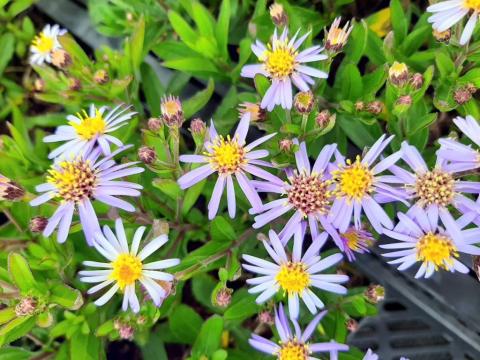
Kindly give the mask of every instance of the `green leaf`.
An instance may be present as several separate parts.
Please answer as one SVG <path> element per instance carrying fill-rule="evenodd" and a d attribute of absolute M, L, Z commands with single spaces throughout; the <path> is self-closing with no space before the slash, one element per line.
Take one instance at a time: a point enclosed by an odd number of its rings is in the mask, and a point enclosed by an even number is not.
<path fill-rule="evenodd" d="M 145 21 L 142 16 L 137 23 L 134 31 L 129 41 L 130 45 L 130 57 L 132 69 L 138 69 L 143 60 L 144 48 L 143 50 L 144 45 L 145 29 Z"/>
<path fill-rule="evenodd" d="M 154 70 L 148 63 L 144 62 L 140 68 L 142 80 L 141 84 L 143 91 L 145 95 L 146 101 L 152 116 L 157 117 L 161 115 L 159 103 L 159 99 L 165 94 L 166 90 L 164 85 L 162 84 Z"/>
<path fill-rule="evenodd" d="M 18 317 L 9 322 L 0 328 L 0 347 L 4 345 L 4 344 L 8 344 L 18 339 L 28 333 L 32 329 L 35 324 L 35 320 L 36 320 L 34 316 L 21 316 L 23 317 Z"/>
<path fill-rule="evenodd" d="M 173 311 L 169 318 L 169 326 L 170 330 L 180 343 L 193 344 L 198 335 L 203 322 L 201 317 L 194 310 L 188 306 L 183 304 L 179 304 Z"/>
<path fill-rule="evenodd" d="M 184 112 L 186 118 L 190 118 L 207 104 L 213 94 L 214 88 L 214 83 L 213 79 L 209 79 L 207 86 L 204 90 L 200 91 L 190 98 L 183 102 L 183 106 Z"/>
<path fill-rule="evenodd" d="M 221 216 L 217 216 L 212 222 L 211 220 L 210 229 L 210 234 L 213 241 L 224 242 L 231 242 L 235 240 L 237 236 L 233 228 L 229 222 L 225 218 Z"/>
<path fill-rule="evenodd" d="M 361 74 L 356 65 L 352 64 L 347 64 L 343 69 L 341 73 L 340 81 L 342 93 L 344 99 L 348 99 L 354 101 L 361 97 L 363 94 L 363 86 Z"/>
<path fill-rule="evenodd" d="M 344 51 L 346 55 L 345 61 L 347 61 L 356 64 L 359 62 L 365 51 L 367 45 L 368 35 L 368 27 L 365 21 L 362 18 L 361 22 L 355 23 L 351 34 L 350 39 L 345 47 Z"/>
<path fill-rule="evenodd" d="M 12 279 L 22 293 L 26 293 L 31 291 L 36 288 L 36 282 L 30 269 L 27 262 L 24 257 L 17 253 L 11 252 L 8 257 L 8 267 L 10 275 Z"/>
<path fill-rule="evenodd" d="M 105 336 L 113 332 L 114 328 L 114 321 L 112 320 L 108 320 L 108 321 L 99 326 L 96 331 L 96 336 Z"/>
<path fill-rule="evenodd" d="M 83 298 L 81 292 L 66 285 L 65 284 L 57 283 L 50 290 L 50 302 L 57 304 L 65 308 L 72 310 L 76 310 L 80 308 L 83 304 Z"/>
<path fill-rule="evenodd" d="M 13 34 L 8 32 L 3 34 L 0 38 L 0 76 L 3 73 L 5 68 L 10 61 L 13 56 L 15 48 L 15 38 Z"/>
<path fill-rule="evenodd" d="M 192 8 L 190 13 L 198 28 L 200 34 L 206 37 L 210 38 L 214 38 L 214 26 L 215 24 L 211 14 L 201 3 L 197 1 L 193 1 L 191 5 Z"/>
<path fill-rule="evenodd" d="M 401 45 L 405 38 L 407 34 L 408 30 L 408 19 L 399 0 L 391 0 L 390 5 L 391 12 L 392 16 L 391 15 L 392 29 L 393 27 L 395 41 L 397 45 Z"/>
<path fill-rule="evenodd" d="M 192 355 L 197 358 L 204 356 L 210 357 L 216 350 L 220 348 L 222 332 L 223 332 L 223 319 L 217 315 L 212 315 L 202 326 L 200 332 L 193 346 L 192 351 Z"/>
<path fill-rule="evenodd" d="M 421 47 L 428 37 L 432 32 L 431 26 L 430 24 L 417 28 L 408 35 L 405 40 L 401 45 L 402 53 L 408 56 L 412 54 Z"/>
<path fill-rule="evenodd" d="M 21 348 L 13 347 L 6 347 L 0 349 L 0 359 L 5 360 L 27 360 L 33 357 L 33 353 Z"/>
<path fill-rule="evenodd" d="M 442 77 L 448 77 L 457 72 L 456 71 L 456 70 L 454 62 L 452 60 L 449 55 L 442 51 L 438 51 L 435 58 L 435 62 L 440 73 L 441 78 Z"/>
<path fill-rule="evenodd" d="M 228 59 L 228 40 L 229 30 L 231 11 L 230 0 L 223 0 L 220 9 L 216 26 L 215 32 L 219 51 L 224 59 Z M 239 47 L 242 49 L 242 46 Z"/>
<path fill-rule="evenodd" d="M 480 88 L 480 68 L 474 68 L 466 73 L 466 74 L 459 79 L 458 83 L 465 84 L 472 83 L 475 87 Z"/>
<path fill-rule="evenodd" d="M 75 335 L 70 338 L 69 344 L 70 360 L 99 360 L 99 355 L 102 351 L 101 346 L 101 340 L 92 333 L 86 334 L 78 331 Z M 87 324 L 86 322 L 83 324 Z"/>
<path fill-rule="evenodd" d="M 12 307 L 6 307 L 8 308 L 1 309 L 0 312 L 0 324 L 4 324 L 16 317 L 15 309 Z"/>
<path fill-rule="evenodd" d="M 372 126 L 368 126 L 364 124 L 356 118 L 345 114 L 342 115 L 338 114 L 337 122 L 348 137 L 357 146 L 362 149 L 367 146 L 371 146 L 375 142 L 379 135 L 376 134 L 382 133 L 377 123 Z"/>
<path fill-rule="evenodd" d="M 407 120 L 407 128 L 408 136 L 410 136 L 414 134 L 418 131 L 423 129 L 429 126 L 434 122 L 436 121 L 437 117 L 437 113 L 433 113 L 431 114 L 427 114 L 419 118 L 412 117 L 408 117 Z"/>
<path fill-rule="evenodd" d="M 198 38 L 198 35 L 193 29 L 183 18 L 183 17 L 176 12 L 172 10 L 168 12 L 168 18 L 172 27 L 186 45 L 192 48 L 196 48 L 194 45 Z"/>
<path fill-rule="evenodd" d="M 246 319 L 254 315 L 259 311 L 259 307 L 256 303 L 254 297 L 248 294 L 237 302 L 233 302 L 225 312 L 224 315 L 224 319 L 228 321 L 237 321 Z M 234 298 L 235 299 L 235 293 Z"/>
<path fill-rule="evenodd" d="M 174 200 L 177 200 L 181 195 L 182 191 L 180 187 L 176 181 L 171 179 L 167 179 L 157 178 L 153 180 L 152 185 Z"/>
<path fill-rule="evenodd" d="M 255 76 L 254 81 L 257 92 L 263 97 L 270 86 L 271 85 L 270 82 L 266 76 L 259 74 Z"/>
<path fill-rule="evenodd" d="M 194 205 L 201 194 L 206 182 L 205 180 L 197 183 L 191 187 L 186 190 L 185 195 L 183 201 L 182 210 L 182 214 L 185 215 L 190 211 L 193 205 Z"/>
<path fill-rule="evenodd" d="M 71 35 L 67 34 L 66 35 L 59 37 L 59 41 L 65 51 L 69 53 L 74 63 L 78 62 L 78 65 L 89 66 L 92 64 L 89 58 L 82 48 L 74 39 Z"/>

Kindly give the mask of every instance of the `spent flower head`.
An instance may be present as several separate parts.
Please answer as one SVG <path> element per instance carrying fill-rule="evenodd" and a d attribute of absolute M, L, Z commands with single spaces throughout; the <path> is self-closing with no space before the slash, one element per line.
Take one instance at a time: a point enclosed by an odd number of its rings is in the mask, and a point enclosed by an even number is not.
<path fill-rule="evenodd" d="M 347 21 L 343 28 L 340 27 L 341 17 L 337 17 L 332 24 L 329 30 L 325 30 L 326 34 L 325 47 L 326 50 L 335 53 L 340 52 L 346 44 L 350 35 L 350 34 L 353 29 L 353 25 L 354 24 L 350 25 L 350 21 Z"/>

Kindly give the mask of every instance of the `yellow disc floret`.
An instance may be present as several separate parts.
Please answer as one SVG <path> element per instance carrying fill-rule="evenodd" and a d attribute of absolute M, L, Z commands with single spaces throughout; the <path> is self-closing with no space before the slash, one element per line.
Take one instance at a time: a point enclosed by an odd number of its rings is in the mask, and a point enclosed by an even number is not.
<path fill-rule="evenodd" d="M 205 152 L 206 157 L 207 156 L 212 167 L 221 174 L 233 174 L 243 165 L 247 163 L 247 159 L 245 157 L 245 149 L 238 142 L 236 138 L 232 139 L 228 136 L 226 140 L 222 136 L 218 136 L 214 141 L 211 147 L 212 153 Z"/>
<path fill-rule="evenodd" d="M 290 46 L 288 46 L 288 39 L 283 42 L 279 41 L 276 45 L 274 49 L 269 49 L 265 51 L 260 60 L 263 60 L 265 68 L 272 78 L 282 79 L 291 75 L 295 69 L 297 52 Z"/>
<path fill-rule="evenodd" d="M 333 172 L 334 177 L 337 183 L 336 192 L 337 197 L 346 196 L 349 201 L 355 200 L 359 201 L 373 190 L 373 182 L 374 178 L 372 173 L 366 164 L 362 164 L 358 155 L 354 163 L 353 161 L 347 160 L 347 165 Z"/>
<path fill-rule="evenodd" d="M 80 119 L 80 123 L 78 123 L 71 121 L 69 123 L 75 130 L 80 138 L 86 140 L 90 140 L 98 135 L 104 134 L 106 129 L 106 123 L 98 109 L 97 108 L 93 117 L 89 116 L 84 109 L 81 113 L 77 113 L 77 117 Z"/>
<path fill-rule="evenodd" d="M 434 234 L 430 232 L 420 238 L 416 245 L 417 256 L 417 260 L 426 263 L 433 263 L 436 271 L 439 268 L 450 269 L 453 265 L 454 258 L 459 256 L 456 246 L 452 242 L 450 238 L 441 234 Z"/>
<path fill-rule="evenodd" d="M 280 270 L 277 274 L 275 278 L 278 283 L 285 292 L 292 293 L 300 293 L 304 290 L 309 286 L 311 281 L 310 276 L 306 269 L 306 265 L 301 262 L 288 262 L 281 265 Z"/>
<path fill-rule="evenodd" d="M 43 32 L 42 31 L 39 35 L 35 36 L 32 42 L 32 46 L 36 48 L 38 52 L 43 53 L 47 53 L 51 52 L 54 48 L 55 43 L 54 38 L 48 36 Z"/>
<path fill-rule="evenodd" d="M 480 0 L 464 0 L 464 7 L 466 8 L 480 13 Z"/>
<path fill-rule="evenodd" d="M 277 356 L 279 360 L 308 360 L 310 352 L 307 345 L 303 343 L 299 342 L 295 340 L 291 340 L 281 344 L 281 348 L 278 352 Z"/>
<path fill-rule="evenodd" d="M 92 168 L 89 161 L 77 160 L 73 160 L 71 161 L 65 161 L 61 162 L 50 169 L 47 181 L 52 184 L 57 188 L 58 194 L 64 201 L 73 201 L 78 202 L 86 198 L 91 198 L 96 187 L 97 179 L 96 171 Z"/>
<path fill-rule="evenodd" d="M 122 291 L 127 285 L 130 285 L 141 278 L 142 274 L 142 264 L 141 260 L 137 257 L 127 253 L 123 253 L 118 256 L 116 260 L 112 262 L 113 271 L 110 276 L 116 281 Z"/>
<path fill-rule="evenodd" d="M 416 194 L 422 206 L 426 207 L 433 204 L 444 207 L 451 204 L 455 195 L 455 181 L 451 174 L 438 169 L 433 170 L 417 176 L 414 188 Z"/>

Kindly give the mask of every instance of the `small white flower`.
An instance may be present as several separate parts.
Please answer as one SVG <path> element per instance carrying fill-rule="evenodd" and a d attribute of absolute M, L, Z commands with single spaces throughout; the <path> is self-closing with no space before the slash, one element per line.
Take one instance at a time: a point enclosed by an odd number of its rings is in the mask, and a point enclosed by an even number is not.
<path fill-rule="evenodd" d="M 175 276 L 158 270 L 175 266 L 180 263 L 180 259 L 166 259 L 145 264 L 144 260 L 168 241 L 167 235 L 161 235 L 150 242 L 139 252 L 140 242 L 146 227 L 139 227 L 135 232 L 131 246 L 130 251 L 121 218 L 117 219 L 115 225 L 116 234 L 106 225 L 103 229 L 103 233 L 96 232 L 94 246 L 109 262 L 84 261 L 84 265 L 92 267 L 101 268 L 101 270 L 87 270 L 79 272 L 80 280 L 87 283 L 99 283 L 88 290 L 87 294 L 92 294 L 110 285 L 110 289 L 94 302 L 98 306 L 102 306 L 119 290 L 124 293 L 122 308 L 125 312 L 130 307 L 133 312 L 138 312 L 140 308 L 139 301 L 136 294 L 136 285 L 138 280 L 143 285 L 156 306 L 160 306 L 167 294 L 163 287 L 159 285 L 157 281 L 172 282 Z"/>
<path fill-rule="evenodd" d="M 31 44 L 30 49 L 31 53 L 30 62 L 33 65 L 42 65 L 44 62 L 51 63 L 52 58 L 51 57 L 52 52 L 62 48 L 58 40 L 58 37 L 63 35 L 67 32 L 65 29 L 61 29 L 58 24 L 52 25 L 47 24 L 39 34 L 35 36 Z"/>

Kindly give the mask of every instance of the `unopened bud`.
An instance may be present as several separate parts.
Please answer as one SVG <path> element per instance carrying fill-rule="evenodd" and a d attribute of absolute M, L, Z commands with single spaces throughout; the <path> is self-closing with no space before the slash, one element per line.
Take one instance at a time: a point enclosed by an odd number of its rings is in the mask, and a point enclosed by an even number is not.
<path fill-rule="evenodd" d="M 385 296 L 385 289 L 383 286 L 377 285 L 370 285 L 364 293 L 364 295 L 369 302 L 375 304 L 379 302 L 380 301 L 384 300 Z"/>
<path fill-rule="evenodd" d="M 356 332 L 358 330 L 359 326 L 358 322 L 354 319 L 351 318 L 347 320 L 346 326 L 349 332 Z"/>
<path fill-rule="evenodd" d="M 313 108 L 314 102 L 314 96 L 312 92 L 310 91 L 303 91 L 305 92 L 300 92 L 295 95 L 294 102 L 294 106 L 297 111 L 301 114 L 307 114 L 311 112 Z"/>
<path fill-rule="evenodd" d="M 215 299 L 215 303 L 217 306 L 225 308 L 226 307 L 231 303 L 231 301 L 233 290 L 225 287 L 225 288 L 219 290 L 216 295 Z"/>
<path fill-rule="evenodd" d="M 409 95 L 405 95 L 398 98 L 397 103 L 399 105 L 403 105 L 410 106 L 412 103 L 412 97 Z"/>
<path fill-rule="evenodd" d="M 293 143 L 294 142 L 290 139 L 283 139 L 279 141 L 279 146 L 280 150 L 285 151 L 283 152 L 288 152 L 292 149 Z"/>
<path fill-rule="evenodd" d="M 273 325 L 274 323 L 274 318 L 271 312 L 266 310 L 264 310 L 258 314 L 258 321 L 260 324 Z"/>
<path fill-rule="evenodd" d="M 120 338 L 124 340 L 132 340 L 134 335 L 134 327 L 129 324 L 121 320 L 117 319 L 114 322 L 114 327 L 118 332 Z"/>
<path fill-rule="evenodd" d="M 162 117 L 165 124 L 170 127 L 174 126 L 176 127 L 180 127 L 184 121 L 184 117 L 182 105 L 178 97 L 170 95 L 168 96 L 164 96 L 161 102 L 161 107 Z"/>
<path fill-rule="evenodd" d="M 69 78 L 68 81 L 69 89 L 72 91 L 79 91 L 81 88 L 81 83 L 79 79 L 75 78 Z"/>
<path fill-rule="evenodd" d="M 437 41 L 447 43 L 450 41 L 451 35 L 451 30 L 449 29 L 446 30 L 441 32 L 436 30 L 433 30 L 433 35 Z"/>
<path fill-rule="evenodd" d="M 383 110 L 384 106 L 382 102 L 380 101 L 372 101 L 374 102 L 370 102 L 367 106 L 367 108 L 366 110 L 372 114 L 376 115 L 380 114 Z"/>
<path fill-rule="evenodd" d="M 107 71 L 103 69 L 100 69 L 95 72 L 93 80 L 94 80 L 96 84 L 102 85 L 106 84 L 110 79 L 109 75 Z"/>
<path fill-rule="evenodd" d="M 474 84 L 470 83 L 469 82 L 466 86 L 466 88 L 472 95 L 475 94 L 478 89 L 476 88 Z"/>
<path fill-rule="evenodd" d="M 472 266 L 474 271 L 477 276 L 477 277 L 480 282 L 480 256 L 473 256 L 472 259 Z"/>
<path fill-rule="evenodd" d="M 245 113 L 249 113 L 250 115 L 250 121 L 253 122 L 262 122 L 266 120 L 266 111 L 260 107 L 260 104 L 256 103 L 245 102 L 241 104 L 240 105 L 239 110 L 239 114 L 241 118 Z"/>
<path fill-rule="evenodd" d="M 23 189 L 16 183 L 8 178 L 1 175 L 0 176 L 0 200 L 4 200 L 15 201 L 19 200 L 23 197 L 25 193 Z"/>
<path fill-rule="evenodd" d="M 149 118 L 148 121 L 147 125 L 149 130 L 155 132 L 159 131 L 161 128 L 163 124 L 161 119 L 159 118 L 151 117 L 153 118 Z"/>
<path fill-rule="evenodd" d="M 399 87 L 402 87 L 407 83 L 409 74 L 407 65 L 403 63 L 399 63 L 395 61 L 389 70 L 389 79 L 391 83 Z"/>
<path fill-rule="evenodd" d="M 206 125 L 205 123 L 202 119 L 198 118 L 194 118 L 190 123 L 190 130 L 193 135 L 204 135 L 206 130 Z"/>
<path fill-rule="evenodd" d="M 324 129 L 329 126 L 331 122 L 336 120 L 336 115 L 334 114 L 332 115 L 329 110 L 323 110 L 316 115 L 315 121 L 317 125 L 320 129 Z"/>
<path fill-rule="evenodd" d="M 287 25 L 288 21 L 288 17 L 282 5 L 275 2 L 271 5 L 269 9 L 270 15 L 274 24 L 278 27 L 283 27 Z"/>
<path fill-rule="evenodd" d="M 34 233 L 40 233 L 45 229 L 48 224 L 48 219 L 42 216 L 35 216 L 37 217 L 33 217 L 30 221 L 29 226 L 30 231 Z"/>
<path fill-rule="evenodd" d="M 364 111 L 365 109 L 365 103 L 362 101 L 357 101 L 355 104 L 355 110 L 358 111 Z"/>
<path fill-rule="evenodd" d="M 337 17 L 332 24 L 330 28 L 326 34 L 325 49 L 328 51 L 336 53 L 342 50 L 346 44 L 350 34 L 353 29 L 353 25 L 350 25 L 350 22 L 348 20 L 343 28 L 340 27 L 341 17 Z"/>
<path fill-rule="evenodd" d="M 424 79 L 423 75 L 419 73 L 415 73 L 411 78 L 410 82 L 413 88 L 416 90 L 420 89 L 422 87 L 424 83 Z"/>
<path fill-rule="evenodd" d="M 470 100 L 472 99 L 472 93 L 465 87 L 461 87 L 454 91 L 453 97 L 455 101 L 458 105 L 462 105 L 466 103 Z"/>
<path fill-rule="evenodd" d="M 45 81 L 43 79 L 39 78 L 36 78 L 33 85 L 35 91 L 38 92 L 43 92 L 45 88 Z"/>
<path fill-rule="evenodd" d="M 22 298 L 15 308 L 15 312 L 17 316 L 30 316 L 34 314 L 38 303 L 36 299 L 32 297 L 24 297 L 26 298 Z"/>
<path fill-rule="evenodd" d="M 156 159 L 156 153 L 154 149 L 150 147 L 147 146 L 143 146 L 139 148 L 138 153 L 138 158 L 144 163 L 149 165 L 153 164 Z"/>
<path fill-rule="evenodd" d="M 62 69 L 66 68 L 71 65 L 72 61 L 72 59 L 69 53 L 62 49 L 58 49 L 53 51 L 51 56 L 52 58 L 52 64 L 57 67 L 61 69 Z"/>

